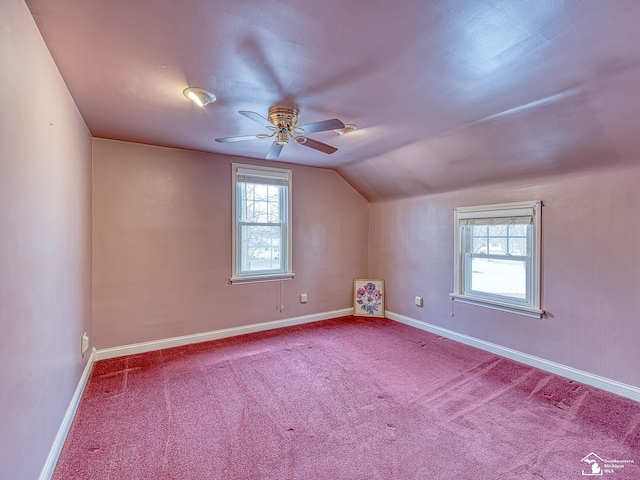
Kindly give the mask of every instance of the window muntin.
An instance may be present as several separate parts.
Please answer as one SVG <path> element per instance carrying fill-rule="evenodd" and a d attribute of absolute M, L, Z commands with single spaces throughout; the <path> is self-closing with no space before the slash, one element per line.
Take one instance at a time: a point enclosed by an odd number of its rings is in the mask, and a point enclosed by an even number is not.
<path fill-rule="evenodd" d="M 291 210 L 290 206 L 291 192 L 291 170 L 233 164 L 233 181 L 235 196 L 233 207 L 233 254 L 234 260 L 231 282 L 236 283 L 294 278 L 291 269 Z"/>
<path fill-rule="evenodd" d="M 519 202 L 521 203 L 459 208 L 455 209 L 455 225 L 454 246 L 456 254 L 454 265 L 454 290 L 451 296 L 456 300 L 527 315 L 540 316 L 542 312 L 540 308 L 540 202 Z"/>

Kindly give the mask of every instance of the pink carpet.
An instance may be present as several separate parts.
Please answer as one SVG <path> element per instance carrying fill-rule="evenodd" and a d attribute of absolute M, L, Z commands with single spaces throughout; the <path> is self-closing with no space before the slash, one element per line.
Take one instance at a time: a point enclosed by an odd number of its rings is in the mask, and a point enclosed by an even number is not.
<path fill-rule="evenodd" d="M 56 468 L 53 479 L 259 479 L 399 479 L 578 479 L 600 468 L 601 477 L 613 480 L 640 479 L 640 404 L 386 319 L 346 317 L 339 319 L 115 359 L 97 362 Z"/>

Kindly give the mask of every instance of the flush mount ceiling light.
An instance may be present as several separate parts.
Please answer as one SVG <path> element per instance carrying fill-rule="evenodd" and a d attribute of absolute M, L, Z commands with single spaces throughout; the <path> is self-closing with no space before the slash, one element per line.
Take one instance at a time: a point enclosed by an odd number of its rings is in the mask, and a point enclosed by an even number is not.
<path fill-rule="evenodd" d="M 340 135 L 343 135 L 357 130 L 358 129 L 356 125 L 352 124 L 345 124 L 344 128 L 333 130 Z"/>
<path fill-rule="evenodd" d="M 211 92 L 205 89 L 197 87 L 188 87 L 182 92 L 185 96 L 199 106 L 203 107 L 208 104 L 216 101 L 216 96 Z"/>

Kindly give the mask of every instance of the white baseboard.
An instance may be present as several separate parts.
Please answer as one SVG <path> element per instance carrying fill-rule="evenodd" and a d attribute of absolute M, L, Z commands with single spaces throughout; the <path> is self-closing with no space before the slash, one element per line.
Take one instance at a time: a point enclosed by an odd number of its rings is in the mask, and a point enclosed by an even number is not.
<path fill-rule="evenodd" d="M 273 321 L 258 323 L 244 326 L 234 327 L 207 332 L 164 339 L 96 350 L 96 360 L 100 360 L 170 348 L 214 340 L 251 333 L 330 319 L 353 314 L 353 307 L 337 310 Z"/>
<path fill-rule="evenodd" d="M 94 347 L 91 352 L 80 379 L 65 415 L 56 435 L 55 439 L 38 480 L 50 480 L 55 469 L 58 459 L 71 426 L 81 398 L 93 367 L 96 357 L 96 351 Z"/>
<path fill-rule="evenodd" d="M 386 317 L 392 320 L 465 344 L 517 361 L 549 372 L 623 396 L 640 402 L 640 388 L 626 384 L 567 366 L 551 361 L 466 335 L 392 312 L 386 311 Z"/>

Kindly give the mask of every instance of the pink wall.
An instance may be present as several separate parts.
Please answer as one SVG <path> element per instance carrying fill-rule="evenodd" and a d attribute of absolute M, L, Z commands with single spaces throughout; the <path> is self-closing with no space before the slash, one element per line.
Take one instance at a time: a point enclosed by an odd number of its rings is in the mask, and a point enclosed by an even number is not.
<path fill-rule="evenodd" d="M 8 0 L 2 2 L 0 23 L 0 380 L 0 479 L 36 479 L 41 471 L 77 385 L 88 356 L 83 360 L 80 354 L 80 337 L 86 331 L 91 335 L 91 255 L 91 137 L 48 52 L 24 1 Z"/>
<path fill-rule="evenodd" d="M 416 198 L 371 204 L 370 276 L 386 278 L 387 309 L 393 312 L 631 385 L 640 386 L 640 349 L 638 345 L 640 330 L 638 295 L 640 288 L 640 249 L 635 245 L 640 237 L 640 225 L 635 220 L 640 209 L 640 168 L 597 170 L 585 173 L 514 182 Z M 452 287 L 453 207 L 535 199 L 543 200 L 542 220 L 543 250 L 543 307 L 550 316 L 539 320 L 458 303 L 454 307 L 455 316 L 451 318 L 451 304 L 448 295 Z M 425 296 L 424 309 L 413 305 L 415 295 Z"/>
<path fill-rule="evenodd" d="M 94 139 L 93 296 L 93 314 L 95 341 L 99 349 L 335 310 L 351 306 L 352 278 L 367 275 L 368 202 L 332 170 L 293 166 L 293 269 L 296 274 L 295 280 L 281 282 L 284 312 L 277 310 L 280 282 L 231 286 L 227 283 L 231 272 L 231 162 L 238 159 L 195 152 L 99 139 Z M 308 303 L 304 306 L 297 301 L 300 293 L 308 293 Z"/>

